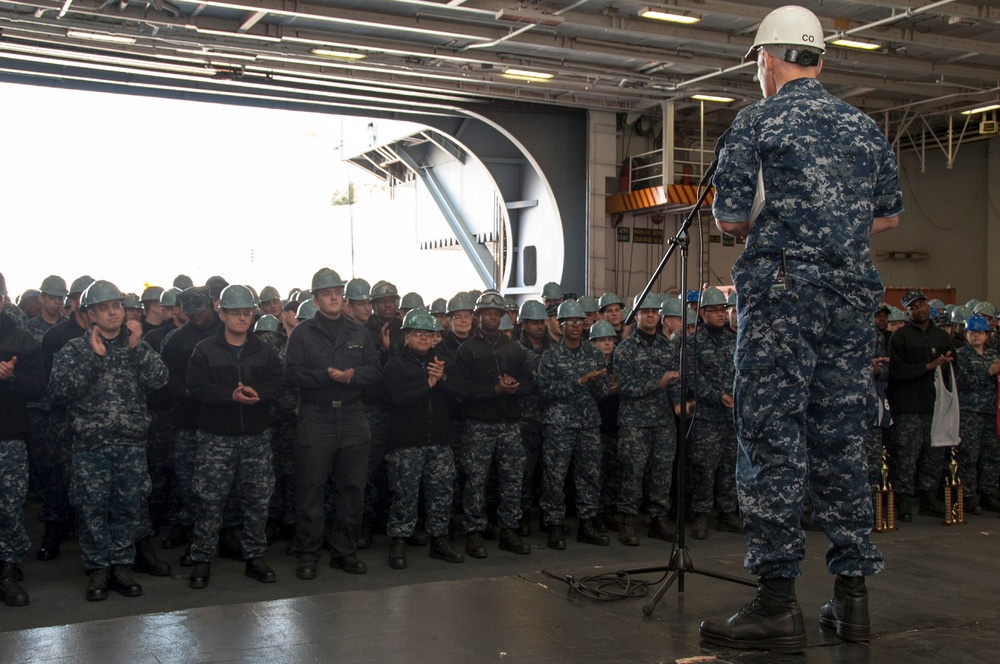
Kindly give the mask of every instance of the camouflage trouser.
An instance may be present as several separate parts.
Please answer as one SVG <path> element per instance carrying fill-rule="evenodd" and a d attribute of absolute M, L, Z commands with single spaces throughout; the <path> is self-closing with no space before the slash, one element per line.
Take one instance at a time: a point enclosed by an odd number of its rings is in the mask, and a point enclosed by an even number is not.
<path fill-rule="evenodd" d="M 670 426 L 649 427 L 619 426 L 618 457 L 621 469 L 621 486 L 617 504 L 620 513 L 630 515 L 638 515 L 643 493 L 643 478 L 649 465 L 648 512 L 651 516 L 663 516 L 668 513 L 671 502 L 670 494 L 673 468 L 676 451 L 676 431 L 671 420 Z"/>
<path fill-rule="evenodd" d="M 371 441 L 365 491 L 364 521 L 369 524 L 379 511 L 388 505 L 390 498 L 388 490 L 388 481 L 383 471 L 387 444 L 389 413 L 385 407 L 376 404 L 366 405 L 367 416 L 371 433 Z"/>
<path fill-rule="evenodd" d="M 451 512 L 452 489 L 455 475 L 454 459 L 450 445 L 435 445 L 435 446 L 404 448 L 391 451 L 386 456 L 387 469 L 392 493 L 392 501 L 386 533 L 391 537 L 408 537 L 412 535 L 417 521 L 419 494 L 423 490 L 425 513 L 425 529 L 432 538 L 448 535 Z"/>
<path fill-rule="evenodd" d="M 152 420 L 147 441 L 147 457 L 152 488 L 149 499 L 149 507 L 154 525 L 166 522 L 168 507 L 171 503 L 171 494 L 177 487 L 174 468 L 174 446 L 175 432 L 172 412 L 168 411 L 151 411 Z"/>
<path fill-rule="evenodd" d="M 28 464 L 27 447 L 24 440 L 0 440 L 0 562 L 20 563 L 30 547 L 31 542 L 25 527 L 23 507 L 28 487 Z"/>
<path fill-rule="evenodd" d="M 977 493 L 992 494 L 997 492 L 997 465 L 998 445 L 996 415 L 992 413 L 981 413 L 962 410 L 960 414 L 960 433 L 961 443 L 957 449 L 958 474 L 962 481 L 964 494 L 969 497 Z"/>
<path fill-rule="evenodd" d="M 521 438 L 525 453 L 525 461 L 521 494 L 521 512 L 527 512 L 535 502 L 537 487 L 536 476 L 538 468 L 538 462 L 542 452 L 543 444 L 543 422 L 535 420 L 523 419 L 521 423 Z"/>
<path fill-rule="evenodd" d="M 867 462 L 867 474 L 869 485 L 874 489 L 881 481 L 881 475 L 883 460 L 883 429 L 877 426 L 873 426 L 868 429 L 866 436 Z M 889 462 L 891 467 L 893 461 L 890 457 Z"/>
<path fill-rule="evenodd" d="M 71 460 L 71 432 L 65 422 L 65 413 L 58 410 L 54 415 L 48 411 L 28 409 L 33 429 L 31 436 L 31 453 L 37 476 L 38 487 L 42 501 L 42 507 L 39 520 L 45 522 L 67 522 L 72 515 L 68 492 Z"/>
<path fill-rule="evenodd" d="M 733 514 L 737 511 L 738 503 L 735 478 L 736 448 L 735 428 L 731 420 L 725 421 L 712 421 L 697 419 L 693 428 L 689 458 L 691 465 L 691 508 L 693 512 L 708 513 L 717 505 L 721 513 Z"/>
<path fill-rule="evenodd" d="M 294 445 L 296 421 L 294 415 L 283 415 L 274 431 L 271 441 L 272 461 L 275 477 L 275 490 L 269 508 L 269 518 L 275 519 L 284 524 L 295 524 L 295 486 Z"/>
<path fill-rule="evenodd" d="M 622 474 L 621 463 L 618 456 L 618 436 L 601 433 L 601 475 L 603 479 L 599 501 L 599 510 L 607 512 L 611 512 L 615 510 L 620 493 L 622 481 Z"/>
<path fill-rule="evenodd" d="M 894 474 L 894 487 L 897 494 L 914 495 L 919 491 L 936 491 L 946 471 L 946 447 L 931 447 L 931 427 L 933 416 L 929 414 L 899 414 L 894 416 L 893 437 L 895 462 L 891 464 Z"/>
<path fill-rule="evenodd" d="M 541 500 L 543 523 L 547 525 L 562 525 L 565 519 L 566 503 L 564 490 L 569 464 L 573 461 L 577 514 L 580 519 L 589 519 L 596 515 L 601 486 L 600 479 L 600 433 L 598 429 L 573 429 L 549 424 L 545 430 L 545 440 L 542 451 L 543 461 L 543 490 Z"/>
<path fill-rule="evenodd" d="M 193 482 L 195 463 L 197 452 L 197 431 L 193 429 L 178 429 L 175 433 L 175 472 L 178 483 L 178 498 L 172 511 L 176 514 L 175 520 L 178 525 L 189 527 L 194 526 L 195 516 L 194 511 L 196 498 L 193 492 Z"/>
<path fill-rule="evenodd" d="M 463 452 L 465 425 L 465 420 L 450 419 L 451 433 L 451 446 L 456 468 L 456 475 L 454 484 L 453 499 L 453 514 L 459 514 L 462 510 L 462 501 L 464 493 L 465 479 Z"/>
<path fill-rule="evenodd" d="M 193 491 L 198 502 L 191 551 L 192 559 L 199 562 L 210 562 L 216 557 L 220 527 L 223 523 L 223 509 L 235 484 L 243 516 L 243 527 L 240 538 L 244 559 L 249 560 L 263 556 L 266 550 L 265 528 L 269 503 L 274 487 L 274 476 L 271 461 L 270 441 L 273 433 L 269 430 L 259 434 L 224 436 L 198 431 L 198 447 L 193 482 Z"/>
<path fill-rule="evenodd" d="M 142 526 L 141 508 L 150 491 L 150 481 L 144 445 L 106 443 L 97 448 L 73 451 L 70 487 L 70 499 L 78 514 L 79 543 L 85 568 L 88 572 L 114 565 L 133 565 L 135 551 L 135 542 Z"/>
<path fill-rule="evenodd" d="M 885 560 L 870 540 L 874 512 L 866 475 L 867 396 L 870 385 L 872 348 L 870 311 L 854 307 L 835 293 L 800 281 L 791 290 L 774 292 L 751 308 L 740 308 L 734 395 L 738 442 L 737 486 L 748 548 L 745 565 L 749 572 L 765 578 L 798 577 L 805 548 L 805 535 L 800 523 L 807 488 L 814 507 L 813 522 L 824 530 L 830 542 L 825 561 L 831 574 L 870 575 L 883 570 Z"/>
<path fill-rule="evenodd" d="M 517 528 L 521 513 L 520 506 L 525 454 L 520 438 L 520 425 L 516 422 L 497 423 L 466 419 L 462 457 L 462 466 L 466 479 L 462 501 L 465 528 L 469 532 L 481 532 L 486 528 L 485 495 L 486 484 L 491 462 L 495 456 L 499 490 L 498 520 L 502 528 Z"/>

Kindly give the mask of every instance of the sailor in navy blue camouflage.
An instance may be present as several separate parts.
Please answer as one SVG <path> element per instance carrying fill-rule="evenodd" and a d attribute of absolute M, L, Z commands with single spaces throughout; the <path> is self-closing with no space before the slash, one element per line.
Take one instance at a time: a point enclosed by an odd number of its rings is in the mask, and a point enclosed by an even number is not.
<path fill-rule="evenodd" d="M 747 240 L 731 272 L 738 295 L 738 328 L 734 406 L 738 440 L 737 485 L 748 550 L 744 566 L 759 578 L 758 600 L 725 622 L 702 625 L 701 635 L 714 643 L 737 640 L 756 648 L 783 634 L 782 619 L 795 626 L 786 645 L 804 646 L 806 638 L 793 587 L 805 550 L 805 535 L 800 522 L 806 490 L 814 506 L 813 520 L 831 540 L 826 559 L 829 572 L 837 575 L 837 597 L 846 586 L 867 597 L 861 577 L 881 572 L 885 560 L 870 539 L 873 517 L 866 473 L 867 399 L 871 383 L 871 316 L 884 290 L 870 256 L 870 235 L 893 228 L 903 207 L 893 149 L 872 119 L 828 93 L 816 78 L 822 67 L 823 28 L 816 16 L 803 7 L 789 6 L 773 11 L 763 22 L 747 58 L 756 57 L 763 99 L 743 109 L 718 143 L 713 212 L 720 230 Z M 823 606 L 823 624 L 844 633 L 840 610 L 831 603 Z M 862 625 L 854 638 L 867 640 L 867 610 Z"/>
<path fill-rule="evenodd" d="M 681 403 L 678 383 L 678 353 L 673 343 L 656 331 L 662 299 L 650 293 L 640 305 L 636 331 L 616 347 L 613 358 L 614 373 L 620 393 L 618 454 L 621 466 L 622 478 L 617 507 L 622 520 L 618 535 L 623 544 L 634 546 L 640 542 L 634 532 L 633 520 L 642 506 L 643 482 L 648 467 L 648 513 L 653 519 L 651 531 L 653 537 L 671 539 L 675 526 L 666 518 L 671 502 L 671 484 L 676 448 L 675 404 Z"/>
<path fill-rule="evenodd" d="M 996 351 L 986 347 L 989 332 L 986 318 L 977 314 L 966 320 L 966 336 L 969 343 L 956 351 L 956 365 L 960 410 L 960 444 L 957 449 L 959 475 L 962 481 L 964 493 L 969 500 L 967 507 L 976 512 L 980 510 L 978 494 L 992 496 L 997 493 L 1000 476 L 996 412 L 998 391 L 997 376 L 1000 371 L 1000 359 Z"/>
<path fill-rule="evenodd" d="M 521 496 L 521 514 L 520 535 L 530 535 L 530 527 L 527 515 L 538 496 L 536 476 L 542 449 L 545 418 L 545 401 L 538 389 L 518 396 L 521 410 L 521 436 L 526 455 Z M 522 304 L 519 314 L 519 323 L 521 330 L 518 341 L 525 351 L 526 365 L 533 378 L 537 379 L 538 366 L 544 351 L 552 345 L 551 337 L 546 333 L 547 315 L 543 304 L 536 301 L 529 301 Z"/>
<path fill-rule="evenodd" d="M 141 343 L 141 325 L 136 321 L 125 322 L 120 296 L 113 284 L 97 280 L 84 293 L 83 302 L 92 325 L 90 333 L 72 340 L 55 356 L 49 384 L 49 396 L 69 402 L 68 419 L 73 436 L 73 453 L 70 490 L 70 498 L 79 515 L 79 541 L 85 568 L 90 573 L 113 567 L 112 575 L 117 577 L 119 567 L 131 567 L 135 554 L 135 541 L 144 522 L 139 507 L 149 495 L 150 484 L 145 447 L 150 418 L 146 403 L 147 394 L 166 385 L 168 380 L 167 367 L 149 345 Z"/>
<path fill-rule="evenodd" d="M 543 354 L 538 367 L 537 388 L 547 400 L 545 415 L 545 435 L 542 449 L 543 467 L 543 489 L 541 499 L 543 523 L 549 527 L 549 547 L 558 549 L 566 547 L 561 534 L 566 511 L 564 487 L 571 460 L 574 466 L 577 516 L 580 520 L 580 541 L 597 544 L 608 544 L 608 538 L 595 532 L 592 521 L 598 512 L 601 484 L 600 470 L 601 462 L 600 414 L 597 401 L 608 394 L 607 368 L 603 353 L 593 345 L 582 341 L 584 311 L 576 300 L 567 300 L 559 305 L 557 317 L 564 336 L 559 343 L 551 345 Z"/>

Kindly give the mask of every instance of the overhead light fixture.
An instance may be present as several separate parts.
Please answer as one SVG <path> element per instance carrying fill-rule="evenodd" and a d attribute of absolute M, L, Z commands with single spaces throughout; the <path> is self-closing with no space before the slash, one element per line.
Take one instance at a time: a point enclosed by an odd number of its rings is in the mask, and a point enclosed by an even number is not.
<path fill-rule="evenodd" d="M 528 70 L 512 68 L 504 69 L 502 76 L 518 80 L 535 81 L 546 81 L 553 78 L 555 74 Z"/>
<path fill-rule="evenodd" d="M 881 49 L 883 45 L 876 43 L 864 42 L 848 39 L 837 39 L 827 43 L 832 45 L 841 47 L 872 51 Z"/>
<path fill-rule="evenodd" d="M 553 27 L 559 26 L 565 22 L 564 17 L 525 8 L 520 9 L 502 9 L 498 11 L 495 16 L 497 20 L 520 23 Z"/>
<path fill-rule="evenodd" d="M 986 112 L 1000 109 L 1000 103 L 996 103 L 985 106 L 961 112 L 962 115 L 972 115 Z"/>
<path fill-rule="evenodd" d="M 339 51 L 322 48 L 315 48 L 311 50 L 311 54 L 318 56 L 338 59 L 353 60 L 365 59 L 366 55 L 361 53 L 355 53 L 344 51 Z"/>
<path fill-rule="evenodd" d="M 663 8 L 649 7 L 644 7 L 637 12 L 639 17 L 650 19 L 685 24 L 693 24 L 700 21 L 701 17 L 697 15 Z"/>
<path fill-rule="evenodd" d="M 133 37 L 106 33 L 97 33 L 78 30 L 70 29 L 66 33 L 67 37 L 100 42 L 122 44 L 135 44 L 137 40 Z"/>
<path fill-rule="evenodd" d="M 722 103 L 730 103 L 735 101 L 735 99 L 727 97 L 721 96 L 701 94 L 697 94 L 690 97 L 695 100 Z"/>

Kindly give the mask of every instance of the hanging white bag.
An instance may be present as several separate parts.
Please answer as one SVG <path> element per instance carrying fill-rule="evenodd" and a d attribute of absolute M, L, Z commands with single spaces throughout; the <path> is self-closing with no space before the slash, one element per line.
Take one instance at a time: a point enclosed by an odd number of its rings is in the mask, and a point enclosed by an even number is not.
<path fill-rule="evenodd" d="M 936 368 L 934 381 L 935 387 L 935 400 L 931 431 L 931 447 L 957 446 L 960 442 L 959 430 L 960 424 L 959 402 L 955 377 L 953 367 L 949 364 L 951 390 L 945 384 L 941 367 Z"/>

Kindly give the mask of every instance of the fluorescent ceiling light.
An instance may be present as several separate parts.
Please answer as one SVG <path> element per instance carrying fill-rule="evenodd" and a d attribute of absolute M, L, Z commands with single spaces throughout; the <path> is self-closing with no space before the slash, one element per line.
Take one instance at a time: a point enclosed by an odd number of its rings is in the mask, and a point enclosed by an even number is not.
<path fill-rule="evenodd" d="M 67 37 L 101 42 L 121 44 L 132 44 L 136 43 L 136 38 L 132 37 L 105 33 L 96 33 L 71 29 L 66 32 Z"/>
<path fill-rule="evenodd" d="M 863 50 L 877 50 L 882 48 L 881 44 L 866 42 L 862 42 L 849 39 L 838 39 L 828 42 L 833 45 L 847 48 L 851 48 Z"/>
<path fill-rule="evenodd" d="M 311 50 L 312 55 L 331 58 L 351 60 L 357 60 L 364 59 L 367 55 L 360 53 L 355 53 L 344 51 L 339 51 L 322 48 L 315 48 Z"/>
<path fill-rule="evenodd" d="M 542 72 L 512 68 L 508 68 L 501 74 L 505 77 L 521 80 L 536 81 L 545 81 L 553 78 L 554 74 Z"/>
<path fill-rule="evenodd" d="M 1000 104 L 993 104 L 985 106 L 961 112 L 962 115 L 971 115 L 1000 109 Z"/>
<path fill-rule="evenodd" d="M 639 10 L 638 15 L 643 18 L 679 23 L 686 24 L 692 24 L 700 21 L 701 17 L 697 15 L 670 10 L 651 7 L 645 7 Z"/>
<path fill-rule="evenodd" d="M 736 100 L 728 97 L 711 95 L 701 94 L 695 94 L 697 95 L 692 95 L 692 99 L 703 101 L 715 102 L 722 103 L 730 103 Z"/>
<path fill-rule="evenodd" d="M 519 9 L 502 9 L 496 12 L 495 16 L 497 20 L 538 25 L 553 27 L 563 24 L 565 20 L 564 17 L 525 8 Z"/>

